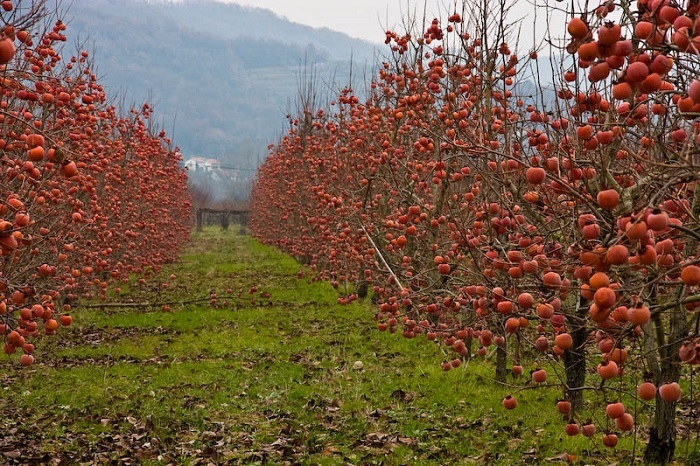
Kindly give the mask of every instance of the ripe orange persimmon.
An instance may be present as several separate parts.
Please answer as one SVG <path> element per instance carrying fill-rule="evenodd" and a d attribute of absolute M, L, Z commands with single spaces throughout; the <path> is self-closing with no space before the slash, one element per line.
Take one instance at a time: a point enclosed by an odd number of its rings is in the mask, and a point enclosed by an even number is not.
<path fill-rule="evenodd" d="M 512 395 L 509 395 L 504 398 L 502 402 L 505 409 L 515 409 L 517 406 L 517 402 L 516 398 L 511 396 Z"/>
<path fill-rule="evenodd" d="M 669 218 L 667 213 L 659 209 L 655 209 L 647 215 L 646 220 L 647 225 L 651 230 L 656 232 L 660 232 L 664 230 L 668 227 Z"/>
<path fill-rule="evenodd" d="M 11 39 L 6 37 L 7 38 L 0 39 L 0 64 L 6 64 L 10 62 L 14 56 L 15 52 L 15 47 L 14 43 Z"/>
<path fill-rule="evenodd" d="M 567 25 L 567 30 L 572 38 L 578 39 L 585 38 L 590 32 L 588 27 L 584 21 L 580 18 L 574 16 Z"/>
<path fill-rule="evenodd" d="M 615 347 L 611 350 L 608 355 L 608 360 L 617 364 L 620 365 L 625 363 L 628 357 L 628 351 L 624 348 Z"/>
<path fill-rule="evenodd" d="M 598 42 L 605 46 L 609 46 L 614 44 L 620 39 L 621 35 L 621 26 L 613 22 L 610 22 L 602 24 L 598 30 Z"/>
<path fill-rule="evenodd" d="M 695 286 L 700 285 L 700 267 L 696 265 L 691 264 L 684 267 L 681 271 L 681 279 L 685 285 L 690 286 Z"/>
<path fill-rule="evenodd" d="M 679 384 L 676 382 L 669 383 L 665 383 L 658 387 L 658 392 L 660 397 L 665 401 L 669 402 L 678 401 L 681 397 L 681 390 Z"/>
<path fill-rule="evenodd" d="M 594 300 L 593 299 L 595 290 L 593 290 L 591 286 L 587 283 L 585 283 L 581 285 L 580 290 L 580 294 L 582 298 L 588 301 Z"/>
<path fill-rule="evenodd" d="M 534 297 L 529 293 L 525 292 L 518 294 L 517 302 L 519 307 L 524 310 L 529 309 L 533 306 L 534 302 Z"/>
<path fill-rule="evenodd" d="M 634 36 L 639 39 L 648 39 L 653 34 L 655 27 L 651 22 L 645 21 L 640 21 L 635 25 L 634 32 Z"/>
<path fill-rule="evenodd" d="M 609 287 L 603 287 L 596 290 L 594 294 L 594 302 L 599 308 L 604 310 L 609 309 L 615 304 L 616 299 L 616 295 L 614 291 Z"/>
<path fill-rule="evenodd" d="M 600 50 L 597 42 L 592 41 L 580 45 L 578 50 L 579 58 L 587 62 L 591 62 L 598 58 L 600 54 Z"/>
<path fill-rule="evenodd" d="M 700 103 L 700 80 L 696 79 L 690 85 L 688 89 L 688 95 L 692 100 L 695 103 Z"/>
<path fill-rule="evenodd" d="M 597 372 L 601 379 L 606 380 L 612 379 L 618 375 L 619 371 L 618 365 L 613 361 L 604 361 L 597 366 Z"/>
<path fill-rule="evenodd" d="M 625 245 L 617 244 L 610 247 L 606 253 L 606 261 L 612 265 L 623 265 L 629 262 L 629 250 Z"/>
<path fill-rule="evenodd" d="M 44 322 L 44 326 L 45 330 L 50 331 L 55 331 L 58 327 L 58 322 L 54 319 L 49 319 Z"/>
<path fill-rule="evenodd" d="M 78 171 L 77 166 L 74 161 L 73 163 L 72 161 L 62 165 L 61 169 L 64 175 L 68 177 L 71 177 L 77 175 Z"/>
<path fill-rule="evenodd" d="M 612 433 L 608 433 L 603 435 L 602 440 L 603 445 L 610 448 L 614 448 L 617 444 L 618 442 L 618 438 L 616 434 Z"/>
<path fill-rule="evenodd" d="M 526 178 L 528 183 L 536 185 L 543 183 L 546 177 L 546 173 L 544 169 L 540 167 L 531 167 L 526 170 Z"/>
<path fill-rule="evenodd" d="M 609 76 L 611 67 L 607 61 L 603 61 L 590 67 L 588 76 L 588 80 L 592 82 L 596 82 L 601 81 L 605 79 Z"/>
<path fill-rule="evenodd" d="M 564 414 L 568 414 L 571 410 L 571 403 L 567 400 L 561 400 L 557 402 L 556 406 L 559 413 Z"/>
<path fill-rule="evenodd" d="M 29 148 L 33 148 L 39 146 L 43 146 L 45 142 L 45 138 L 41 135 L 36 133 L 33 133 L 28 135 L 26 141 L 27 145 Z"/>
<path fill-rule="evenodd" d="M 624 413 L 623 415 L 615 419 L 615 423 L 618 428 L 623 431 L 631 431 L 634 427 L 634 417 L 629 413 Z"/>
<path fill-rule="evenodd" d="M 550 319 L 554 314 L 554 309 L 551 304 L 547 303 L 542 303 L 537 306 L 536 311 L 537 313 L 539 318 L 546 320 Z"/>
<path fill-rule="evenodd" d="M 616 419 L 622 416 L 625 412 L 625 407 L 623 403 L 619 402 L 609 403 L 606 407 L 606 413 L 611 419 Z"/>
<path fill-rule="evenodd" d="M 590 287 L 594 290 L 598 290 L 599 288 L 610 287 L 610 282 L 609 278 L 607 274 L 603 272 L 596 272 L 590 277 L 589 282 Z"/>
<path fill-rule="evenodd" d="M 555 338 L 555 345 L 565 351 L 571 348 L 573 344 L 573 339 L 569 333 L 559 333 Z"/>
<path fill-rule="evenodd" d="M 638 83 L 643 81 L 649 74 L 649 68 L 645 63 L 637 61 L 629 64 L 626 71 L 626 80 L 631 83 Z"/>
<path fill-rule="evenodd" d="M 667 24 L 673 24 L 676 19 L 680 16 L 680 11 L 676 7 L 665 5 L 659 9 L 658 14 L 659 19 L 663 22 Z"/>
<path fill-rule="evenodd" d="M 640 399 L 647 401 L 652 400 L 655 398 L 657 391 L 657 387 L 653 383 L 649 382 L 644 382 L 637 387 L 637 393 Z"/>
<path fill-rule="evenodd" d="M 615 209 L 619 203 L 620 198 L 618 192 L 614 189 L 605 189 L 607 190 L 602 190 L 598 193 L 596 198 L 599 206 L 604 209 L 609 210 Z"/>
<path fill-rule="evenodd" d="M 603 309 L 598 306 L 593 302 L 589 307 L 589 314 L 592 320 L 600 324 L 601 324 L 607 320 L 610 314 L 611 310 L 610 308 Z"/>
<path fill-rule="evenodd" d="M 27 151 L 27 157 L 29 161 L 35 162 L 43 160 L 45 153 L 45 149 L 41 146 L 35 146 Z"/>
<path fill-rule="evenodd" d="M 546 381 L 547 375 L 545 370 L 543 369 L 539 369 L 532 372 L 532 380 L 537 383 L 543 383 Z"/>
<path fill-rule="evenodd" d="M 643 325 L 649 322 L 651 317 L 651 313 L 649 308 L 641 303 L 636 304 L 628 309 L 628 321 L 636 325 Z"/>
<path fill-rule="evenodd" d="M 576 134 L 578 138 L 582 140 L 586 140 L 592 137 L 593 133 L 593 129 L 592 129 L 591 125 L 582 125 L 584 126 L 579 126 L 576 130 Z"/>
<path fill-rule="evenodd" d="M 517 333 L 520 327 L 520 322 L 519 318 L 515 317 L 511 317 L 506 320 L 506 321 L 504 326 L 507 333 L 512 334 Z"/>
<path fill-rule="evenodd" d="M 596 432 L 596 425 L 590 422 L 587 422 L 581 426 L 581 431 L 583 436 L 590 438 L 594 436 Z"/>
<path fill-rule="evenodd" d="M 562 284 L 562 280 L 560 275 L 555 272 L 551 271 L 544 274 L 542 280 L 544 285 L 549 288 L 559 288 Z"/>
<path fill-rule="evenodd" d="M 21 354 L 19 361 L 22 366 L 29 366 L 33 364 L 34 362 L 34 356 L 30 354 Z"/>
<path fill-rule="evenodd" d="M 565 425 L 565 433 L 569 436 L 573 436 L 577 435 L 580 431 L 579 425 L 574 421 L 571 421 Z"/>
<path fill-rule="evenodd" d="M 63 326 L 70 326 L 72 323 L 72 317 L 69 315 L 61 315 L 59 318 L 60 324 Z"/>
<path fill-rule="evenodd" d="M 660 89 L 663 81 L 661 75 L 657 73 L 652 72 L 647 75 L 642 81 L 639 87 L 641 92 L 648 93 L 654 92 Z"/>

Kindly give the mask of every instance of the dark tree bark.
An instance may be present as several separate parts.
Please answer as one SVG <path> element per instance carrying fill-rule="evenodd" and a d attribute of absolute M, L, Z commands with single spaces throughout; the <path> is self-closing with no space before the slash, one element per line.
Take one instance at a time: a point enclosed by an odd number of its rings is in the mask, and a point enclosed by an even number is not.
<path fill-rule="evenodd" d="M 572 406 L 572 411 L 576 412 L 583 407 L 583 388 L 585 384 L 586 362 L 586 352 L 585 345 L 587 337 L 585 327 L 582 326 L 573 330 L 570 332 L 573 342 L 572 348 L 568 350 L 564 353 L 564 359 L 566 376 L 567 380 L 566 395 Z"/>
<path fill-rule="evenodd" d="M 196 209 L 196 230 L 198 231 L 202 231 L 203 227 L 203 213 L 202 209 Z"/>
<path fill-rule="evenodd" d="M 658 351 L 661 359 L 658 371 L 653 375 L 657 386 L 664 383 L 677 382 L 680 377 L 680 369 L 681 361 L 678 353 L 681 345 L 688 332 L 686 317 L 682 306 L 678 306 L 670 312 L 668 341 L 664 340 L 664 323 L 661 315 L 655 316 L 654 321 L 657 332 L 657 339 Z M 657 392 L 654 420 L 650 430 L 650 438 L 644 453 L 645 462 L 652 464 L 669 464 L 673 459 L 675 450 L 676 432 L 676 409 L 677 401 L 669 402 L 662 400 Z"/>
<path fill-rule="evenodd" d="M 496 381 L 505 383 L 507 374 L 506 359 L 507 355 L 506 346 L 506 341 L 504 341 L 502 345 L 497 347 L 496 356 L 497 354 L 496 365 L 496 373 L 495 375 Z"/>
<path fill-rule="evenodd" d="M 585 384 L 586 366 L 586 345 L 588 334 L 588 330 L 584 324 L 585 320 L 579 317 L 578 313 L 585 308 L 586 301 L 581 298 L 576 314 L 572 318 L 573 322 L 570 322 L 570 334 L 572 338 L 572 347 L 568 350 L 564 352 L 564 363 L 567 382 L 565 395 L 571 404 L 572 408 L 572 412 L 578 412 L 583 406 L 583 388 Z"/>

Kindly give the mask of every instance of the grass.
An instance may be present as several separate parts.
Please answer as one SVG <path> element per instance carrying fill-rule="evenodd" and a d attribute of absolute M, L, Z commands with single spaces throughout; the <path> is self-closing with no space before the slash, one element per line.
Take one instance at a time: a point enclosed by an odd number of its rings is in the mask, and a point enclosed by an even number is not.
<path fill-rule="evenodd" d="M 169 307 L 86 307 L 75 309 L 73 326 L 38 342 L 37 364 L 20 370 L 16 356 L 0 359 L 0 461 L 12 464 L 56 463 L 173 464 L 541 464 L 607 464 L 614 461 L 630 462 L 631 438 L 623 438 L 619 451 L 601 451 L 600 439 L 570 438 L 563 433 L 564 420 L 552 409 L 560 391 L 552 387 L 519 392 L 517 410 L 507 412 L 500 404 L 508 389 L 491 383 L 492 365 L 475 359 L 447 373 L 438 365 L 445 357 L 438 346 L 424 339 L 410 340 L 375 330 L 369 301 L 340 306 L 330 285 L 316 282 L 292 259 L 232 230 L 207 229 L 194 235 L 180 262 L 169 266 L 143 284 L 133 280 L 111 295 L 112 303 L 170 302 Z M 215 305 L 208 303 L 213 291 L 217 294 Z"/>

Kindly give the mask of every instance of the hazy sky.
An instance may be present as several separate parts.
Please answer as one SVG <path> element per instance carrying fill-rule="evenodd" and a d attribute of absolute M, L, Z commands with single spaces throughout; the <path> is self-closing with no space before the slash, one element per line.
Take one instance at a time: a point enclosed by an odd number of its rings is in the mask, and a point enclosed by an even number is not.
<path fill-rule="evenodd" d="M 385 28 L 396 28 L 401 25 L 401 19 L 405 11 L 409 9 L 413 11 L 418 4 L 422 10 L 425 0 L 218 0 L 229 3 L 235 3 L 268 9 L 292 21 L 316 27 L 324 27 L 343 32 L 353 37 L 357 37 L 376 42 L 383 42 Z M 446 5 L 454 5 L 455 0 L 427 0 L 427 9 L 430 16 L 445 12 Z M 532 20 L 522 22 L 524 33 L 521 37 L 520 50 L 529 49 L 532 43 Z M 533 11 L 532 1 L 521 0 L 515 3 L 514 13 L 521 16 L 529 14 Z M 537 19 L 539 30 L 544 21 L 543 17 Z M 549 23 L 554 27 L 558 25 Z"/>

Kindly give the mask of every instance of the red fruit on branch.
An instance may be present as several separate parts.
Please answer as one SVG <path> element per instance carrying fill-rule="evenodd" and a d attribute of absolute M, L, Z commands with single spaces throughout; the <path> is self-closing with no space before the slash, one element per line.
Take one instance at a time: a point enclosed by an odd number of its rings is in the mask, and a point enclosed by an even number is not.
<path fill-rule="evenodd" d="M 700 267 L 692 264 L 684 267 L 681 271 L 681 281 L 688 286 L 696 286 L 700 285 Z"/>
<path fill-rule="evenodd" d="M 598 205 L 602 208 L 606 210 L 612 210 L 616 208 L 619 203 L 620 198 L 619 193 L 613 189 L 601 190 L 597 195 L 597 199 Z"/>
<path fill-rule="evenodd" d="M 680 386 L 677 382 L 672 382 L 663 384 L 658 387 L 658 393 L 661 399 L 668 402 L 674 402 L 680 400 L 682 394 Z"/>
<path fill-rule="evenodd" d="M 15 46 L 13 41 L 9 38 L 2 38 L 0 41 L 0 64 L 6 64 L 10 62 L 14 58 L 15 52 Z"/>
<path fill-rule="evenodd" d="M 544 383 L 547 379 L 547 374 L 545 370 L 543 369 L 539 369 L 532 372 L 532 380 L 537 383 Z"/>
<path fill-rule="evenodd" d="M 653 400 L 656 396 L 657 390 L 656 386 L 650 382 L 644 382 L 637 387 L 637 393 L 640 399 L 647 401 Z"/>
<path fill-rule="evenodd" d="M 576 422 L 572 421 L 565 426 L 565 433 L 569 436 L 573 436 L 578 435 L 580 431 L 580 427 L 579 426 Z"/>
<path fill-rule="evenodd" d="M 567 26 L 567 30 L 573 39 L 581 39 L 586 37 L 589 33 L 589 29 L 586 23 L 580 18 L 574 17 L 568 22 Z"/>
<path fill-rule="evenodd" d="M 510 394 L 503 399 L 502 403 L 505 408 L 509 410 L 515 409 L 517 406 L 517 402 L 516 398 L 511 396 Z"/>
<path fill-rule="evenodd" d="M 616 434 L 610 433 L 608 433 L 603 435 L 602 440 L 603 445 L 609 448 L 614 448 L 618 443 L 618 438 Z"/>
<path fill-rule="evenodd" d="M 625 412 L 625 408 L 623 404 L 619 402 L 615 402 L 607 405 L 606 409 L 606 413 L 611 419 L 616 419 L 622 416 Z"/>

